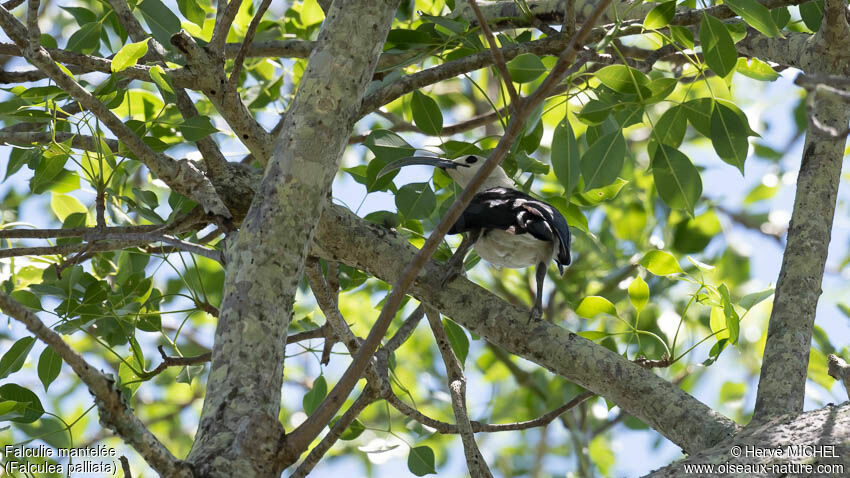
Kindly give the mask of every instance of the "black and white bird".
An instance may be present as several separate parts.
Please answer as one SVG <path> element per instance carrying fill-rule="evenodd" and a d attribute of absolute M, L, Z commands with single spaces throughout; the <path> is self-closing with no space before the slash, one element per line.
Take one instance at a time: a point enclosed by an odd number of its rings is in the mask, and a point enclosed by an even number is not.
<path fill-rule="evenodd" d="M 448 233 L 453 234 L 467 233 L 450 262 L 454 269 L 450 279 L 462 270 L 463 260 L 469 248 L 473 247 L 480 257 L 497 267 L 520 268 L 536 266 L 536 298 L 531 313 L 531 319 L 539 319 L 542 314 L 542 290 L 548 263 L 554 259 L 562 276 L 564 266 L 570 265 L 570 233 L 567 221 L 554 206 L 534 198 L 514 188 L 513 182 L 501 168 L 497 167 L 484 181 L 478 192 Z M 379 175 L 410 165 L 428 165 L 441 168 L 460 186 L 466 187 L 487 159 L 473 154 L 452 160 L 433 157 L 412 157 L 394 161 L 383 168 Z"/>

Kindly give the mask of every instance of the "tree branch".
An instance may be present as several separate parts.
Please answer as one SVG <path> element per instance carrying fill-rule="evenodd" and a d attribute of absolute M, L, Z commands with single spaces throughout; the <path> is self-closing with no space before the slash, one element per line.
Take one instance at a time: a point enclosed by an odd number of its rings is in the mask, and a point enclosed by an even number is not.
<path fill-rule="evenodd" d="M 207 136 L 196 142 L 204 160 L 211 178 L 214 181 L 225 174 L 226 160 L 215 142 L 211 137 Z M 148 38 L 148 34 L 144 30 L 136 17 L 132 14 L 127 3 L 121 0 L 109 0 L 110 4 L 115 12 L 119 21 L 133 40 L 138 42 Z M 199 115 L 193 101 L 184 88 L 175 85 L 174 90 L 178 108 L 185 121 Z M 166 49 L 154 38 L 149 38 L 148 42 L 152 47 L 152 57 L 166 67 Z"/>
<path fill-rule="evenodd" d="M 272 0 L 262 0 L 262 1 L 247 30 L 241 46 L 234 61 L 234 66 L 229 79 L 231 87 L 235 89 L 238 85 L 240 75 L 243 64 L 248 48 L 252 42 L 257 28 L 263 16 L 270 4 Z"/>
<path fill-rule="evenodd" d="M 348 2 L 335 2 L 323 25 L 278 137 L 277 147 L 259 185 L 255 185 L 256 195 L 237 235 L 228 239 L 226 269 L 221 312 L 215 334 L 212 364 L 199 429 L 188 459 L 203 467 L 202 473 L 229 475 L 277 475 L 300 455 L 333 417 L 324 418 L 307 441 L 285 434 L 279 420 L 285 339 L 307 254 L 340 158 L 357 116 L 364 90 L 373 77 L 376 63 L 398 5 L 398 0 L 352 0 Z M 190 58 L 200 56 L 187 34 L 171 37 Z M 259 160 L 261 151 L 251 151 Z M 217 106 L 223 113 L 230 109 Z"/>
<path fill-rule="evenodd" d="M 448 337 L 441 322 L 439 312 L 430 307 L 426 307 L 426 315 L 446 368 L 449 388 L 458 431 L 461 437 L 469 473 L 473 478 L 484 477 L 493 477 L 475 441 L 473 428 L 470 422 L 466 408 L 466 381 L 460 364 L 450 345 Z"/>
<path fill-rule="evenodd" d="M 476 0 L 468 0 L 468 4 L 473 10 L 490 48 L 490 52 L 493 57 L 493 60 L 509 93 L 512 108 L 520 108 L 520 101 L 509 72 L 506 66 L 504 58 L 487 23 L 484 19 L 478 6 Z"/>
<path fill-rule="evenodd" d="M 732 421 L 703 404 L 677 387 L 607 349 L 548 322 L 528 323 L 528 310 L 511 305 L 464 278 L 460 278 L 443 287 L 439 278 L 445 276 L 444 266 L 429 262 L 413 284 L 411 294 L 419 300 L 436 308 L 471 331 L 517 355 L 532 361 L 612 401 L 639 418 L 687 451 L 699 450 L 710 446 L 731 435 L 739 428 Z M 341 206 L 327 206 L 314 239 L 312 254 L 358 268 L 389 283 L 396 282 L 400 273 L 398 264 L 407 262 L 418 252 L 407 240 L 379 226 L 361 219 Z"/>
<path fill-rule="evenodd" d="M 28 330 L 54 350 L 72 369 L 93 395 L 99 412 L 101 423 L 107 426 L 142 455 L 149 465 L 161 475 L 188 478 L 194 476 L 189 465 L 173 456 L 163 445 L 131 411 L 113 380 L 92 367 L 78 354 L 55 332 L 49 328 L 33 313 L 4 293 L 0 292 L 0 309 L 10 317 L 25 325 Z"/>
<path fill-rule="evenodd" d="M 814 129 L 807 132 L 796 188 L 796 195 L 767 334 L 754 413 L 754 422 L 762 421 L 774 415 L 801 412 L 803 408 L 808 362 L 817 304 L 819 298 L 831 234 L 846 140 L 843 136 L 838 138 Z M 846 46 L 850 40 L 850 28 L 845 17 L 846 5 L 843 0 L 827 0 L 824 20 L 819 31 L 811 40 L 809 47 L 799 60 L 807 66 L 807 73 L 837 75 L 846 67 Z M 827 100 L 819 103 L 811 116 L 827 127 L 844 130 L 850 120 L 850 111 L 843 102 Z"/>
<path fill-rule="evenodd" d="M 43 48 L 28 48 L 25 28 L 8 10 L 0 7 L 0 25 L 6 33 L 21 49 L 27 59 L 51 78 L 57 85 L 74 98 L 101 120 L 152 172 L 176 191 L 199 202 L 207 212 L 228 219 L 230 214 L 210 182 L 188 160 L 170 161 L 163 155 L 156 153 L 108 108 L 73 79 L 65 74 Z"/>

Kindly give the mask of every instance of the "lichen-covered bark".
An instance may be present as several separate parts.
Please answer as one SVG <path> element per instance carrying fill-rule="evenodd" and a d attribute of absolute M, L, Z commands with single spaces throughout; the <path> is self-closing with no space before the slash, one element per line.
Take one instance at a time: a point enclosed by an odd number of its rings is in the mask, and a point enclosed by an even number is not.
<path fill-rule="evenodd" d="M 484 18 L 498 27 L 521 26 L 529 26 L 529 20 L 517 2 L 509 1 L 499 1 L 497 2 L 479 2 L 479 8 Z M 575 0 L 538 0 L 527 2 L 527 6 L 532 15 L 544 23 L 562 23 L 567 6 L 567 2 Z M 602 16 L 600 23 L 609 23 L 618 18 L 623 19 L 634 19 L 643 18 L 651 9 L 653 5 L 649 4 L 632 5 L 632 2 L 614 2 Z M 585 20 L 597 6 L 599 0 L 576 0 L 576 21 L 582 25 Z M 457 7 L 451 15 L 461 17 L 473 24 L 479 23 L 473 11 L 467 0 L 456 2 Z M 628 10 L 628 16 L 623 15 Z"/>
<path fill-rule="evenodd" d="M 410 290 L 412 295 L 432 306 L 477 334 L 515 354 L 532 361 L 612 401 L 644 421 L 686 451 L 697 451 L 711 446 L 731 436 L 738 428 L 733 422 L 670 383 L 614 353 L 563 328 L 544 321 L 528 323 L 528 311 L 509 304 L 464 278 L 459 278 L 444 287 L 441 283 L 445 273 L 442 266 L 429 261 Z M 408 263 L 417 251 L 407 241 L 390 230 L 364 221 L 342 207 L 329 205 L 325 209 L 314 243 L 313 254 L 357 267 L 387 282 L 393 283 L 401 272 L 398 264 Z"/>
<path fill-rule="evenodd" d="M 188 459 L 203 476 L 280 476 L 281 464 L 274 459 L 285 442 L 278 416 L 283 373 L 284 347 L 294 299 L 308 249 L 341 155 L 359 110 L 363 93 L 371 78 L 397 5 L 397 0 L 356 0 L 349 2 L 336 2 L 328 14 L 275 147 L 274 154 L 238 234 L 228 237 L 226 275 L 223 301 L 216 334 L 206 398 L 195 443 Z"/>
<path fill-rule="evenodd" d="M 754 416 L 757 421 L 776 414 L 801 412 L 803 408 L 808 361 L 817 304 L 829 245 L 846 140 L 845 136 L 833 137 L 811 126 L 807 134 L 797 184 L 795 201 L 766 340 Z M 826 15 L 819 32 L 809 40 L 808 47 L 800 53 L 799 64 L 810 74 L 843 74 L 850 64 L 850 51 L 846 48 L 850 38 L 850 29 L 845 18 L 846 5 L 843 0 L 827 0 Z M 813 117 L 823 125 L 842 132 L 850 120 L 850 111 L 845 104 L 827 100 L 819 102 L 815 97 Z"/>
<path fill-rule="evenodd" d="M 825 470 L 808 472 L 798 467 L 785 470 L 766 468 L 764 473 L 754 467 L 755 473 L 733 472 L 723 473 L 716 468 L 713 474 L 704 471 L 700 473 L 690 472 L 696 476 L 846 476 L 850 470 L 850 402 L 839 406 L 829 405 L 823 408 L 798 415 L 785 415 L 746 429 L 731 439 L 647 475 L 654 478 L 686 476 L 686 466 L 696 464 L 729 464 L 743 466 L 803 464 L 815 467 L 819 465 L 843 465 L 843 472 L 834 467 L 829 473 Z M 733 447 L 740 447 L 740 457 L 733 456 Z M 794 446 L 808 446 L 808 456 L 805 450 Z M 781 450 L 784 456 L 777 456 L 775 450 Z M 818 449 L 819 456 L 810 456 Z M 773 455 L 768 455 L 765 451 L 772 451 Z"/>

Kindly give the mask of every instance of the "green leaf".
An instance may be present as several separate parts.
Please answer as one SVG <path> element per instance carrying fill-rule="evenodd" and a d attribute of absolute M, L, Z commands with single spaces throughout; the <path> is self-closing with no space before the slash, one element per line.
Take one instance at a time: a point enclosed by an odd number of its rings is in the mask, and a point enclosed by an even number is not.
<path fill-rule="evenodd" d="M 206 13 L 196 0 L 177 0 L 178 9 L 188 20 L 202 28 L 204 27 L 204 22 L 206 17 Z"/>
<path fill-rule="evenodd" d="M 39 358 L 38 367 L 38 376 L 46 391 L 51 383 L 57 378 L 61 370 L 62 362 L 62 358 L 54 351 L 52 347 L 49 346 L 44 349 Z"/>
<path fill-rule="evenodd" d="M 600 138 L 585 152 L 580 161 L 580 166 L 586 190 L 594 189 L 611 184 L 616 180 L 623 166 L 626 152 L 626 144 L 622 134 L 622 130 L 617 130 Z"/>
<path fill-rule="evenodd" d="M 769 37 L 774 37 L 780 35 L 779 29 L 771 16 L 769 9 L 755 0 L 724 0 L 724 3 L 738 15 L 748 24 L 760 32 Z"/>
<path fill-rule="evenodd" d="M 441 111 L 435 100 L 418 91 L 414 91 L 412 96 L 411 105 L 413 120 L 417 127 L 425 133 L 430 135 L 439 136 L 442 131 L 443 120 Z"/>
<path fill-rule="evenodd" d="M 87 213 L 87 208 L 79 200 L 72 196 L 62 194 L 52 193 L 50 205 L 53 212 L 59 220 L 64 222 L 69 215 L 75 213 Z"/>
<path fill-rule="evenodd" d="M 711 141 L 716 153 L 725 162 L 737 167 L 743 176 L 745 163 L 748 151 L 748 126 L 733 109 L 717 101 L 711 116 Z"/>
<path fill-rule="evenodd" d="M 675 148 L 662 144 L 657 147 L 651 161 L 653 176 L 655 184 L 660 196 L 665 203 L 672 208 L 686 210 L 689 215 L 693 215 L 694 208 L 702 192 L 702 184 L 699 172 L 687 156 Z"/>
<path fill-rule="evenodd" d="M 417 476 L 424 476 L 430 474 L 436 474 L 435 461 L 435 456 L 433 450 L 427 446 L 418 446 L 410 449 L 407 464 L 410 472 Z"/>
<path fill-rule="evenodd" d="M 347 428 L 340 434 L 339 439 L 344 441 L 348 441 L 353 440 L 360 436 L 365 430 L 365 426 L 359 420 L 355 419 L 355 420 L 351 422 Z M 338 417 L 332 420 L 329 424 L 329 428 L 335 426 L 339 419 Z"/>
<path fill-rule="evenodd" d="M 306 393 L 303 398 L 302 403 L 305 413 L 311 415 L 316 410 L 327 395 L 327 384 L 324 376 L 320 375 L 313 383 L 311 390 Z"/>
<path fill-rule="evenodd" d="M 734 344 L 737 342 L 739 335 L 739 325 L 740 319 L 731 302 L 729 291 L 725 284 L 721 284 L 718 288 L 721 296 L 721 301 L 726 321 L 726 326 L 729 332 L 729 343 Z"/>
<path fill-rule="evenodd" d="M 398 191 L 395 197 L 395 203 L 400 214 L 406 219 L 423 219 L 428 217 L 436 210 L 436 197 L 430 186 L 426 181 L 422 183 L 412 183 L 402 186 Z"/>
<path fill-rule="evenodd" d="M 629 94 L 636 94 L 641 93 L 643 97 L 649 97 L 651 93 L 645 88 L 650 80 L 640 71 L 624 65 L 609 65 L 596 72 L 595 77 L 601 81 L 604 85 L 611 89 L 620 93 Z"/>
<path fill-rule="evenodd" d="M 16 384 L 10 383 L 0 386 L 0 400 L 5 400 L 14 401 L 25 404 L 18 408 L 21 412 L 23 416 L 15 417 L 9 417 L 8 420 L 18 423 L 31 423 L 39 419 L 44 413 L 43 407 L 37 395 L 29 390 Z"/>
<path fill-rule="evenodd" d="M 672 248 L 681 253 L 694 253 L 702 251 L 712 239 L 722 232 L 722 227 L 716 215 L 713 210 L 710 209 L 705 212 L 695 217 L 685 219 L 677 224 L 674 230 Z"/>
<path fill-rule="evenodd" d="M 589 340 L 596 340 L 610 336 L 611 334 L 601 331 L 582 331 L 577 333 L 578 335 Z"/>
<path fill-rule="evenodd" d="M 507 63 L 507 67 L 512 81 L 516 83 L 525 83 L 530 82 L 536 79 L 546 71 L 546 67 L 537 55 L 528 53 L 519 55 Z"/>
<path fill-rule="evenodd" d="M 137 64 L 138 60 L 144 56 L 148 50 L 148 40 L 146 39 L 142 41 L 125 45 L 117 52 L 113 58 L 111 65 L 111 70 L 113 73 L 122 71 Z"/>
<path fill-rule="evenodd" d="M 783 29 L 787 25 L 790 20 L 791 15 L 787 7 L 778 7 L 770 10 L 772 18 L 778 29 Z"/>
<path fill-rule="evenodd" d="M 32 348 L 35 341 L 35 337 L 24 337 L 15 342 L 3 355 L 0 359 L 0 379 L 4 379 L 9 375 L 21 369 L 25 362 L 29 353 Z"/>
<path fill-rule="evenodd" d="M 607 103 L 599 100 L 594 99 L 587 102 L 582 109 L 577 115 L 578 119 L 589 125 L 597 125 L 603 123 L 610 114 L 616 105 Z"/>
<path fill-rule="evenodd" d="M 147 23 L 154 38 L 165 48 L 169 48 L 171 44 L 170 39 L 173 34 L 178 32 L 181 28 L 180 20 L 172 11 L 169 7 L 165 6 L 160 0 L 144 0 L 137 6 Z"/>
<path fill-rule="evenodd" d="M 127 398 L 131 397 L 134 394 L 141 384 L 142 380 L 133 368 L 138 368 L 136 360 L 133 356 L 129 356 L 119 364 L 119 385 Z M 132 362 L 133 366 L 128 365 L 128 362 Z"/>
<path fill-rule="evenodd" d="M 23 416 L 28 403 L 23 403 L 11 400 L 0 400 L 0 422 L 12 420 L 14 418 L 19 418 Z"/>
<path fill-rule="evenodd" d="M 712 306 L 710 314 L 709 323 L 711 331 L 715 334 L 715 339 L 720 340 L 726 340 L 728 343 L 729 333 L 726 323 L 726 319 L 724 314 L 722 305 Z"/>
<path fill-rule="evenodd" d="M 218 131 L 213 125 L 209 117 L 199 115 L 185 120 L 178 128 L 184 138 L 188 141 L 196 142 L 204 138 L 209 135 Z"/>
<path fill-rule="evenodd" d="M 646 86 L 651 93 L 650 98 L 645 98 L 645 103 L 655 103 L 663 100 L 674 91 L 678 83 L 675 78 L 662 77 L 651 80 Z"/>
<path fill-rule="evenodd" d="M 682 103 L 681 107 L 685 110 L 688 120 L 694 128 L 701 134 L 706 137 L 711 137 L 711 117 L 715 102 L 710 98 L 699 98 Z"/>
<path fill-rule="evenodd" d="M 736 382 L 726 381 L 721 386 L 719 394 L 721 402 L 725 403 L 732 401 L 744 399 L 748 387 L 744 382 Z"/>
<path fill-rule="evenodd" d="M 665 111 L 655 124 L 652 133 L 650 137 L 652 141 L 668 145 L 677 148 L 681 145 L 685 135 L 687 127 L 687 123 L 686 110 L 682 107 L 677 105 L 672 107 Z M 654 149 L 650 147 L 648 152 L 652 157 L 654 154 Z"/>
<path fill-rule="evenodd" d="M 701 22 L 699 34 L 703 52 L 706 62 L 711 69 L 720 76 L 724 77 L 734 70 L 737 60 L 738 55 L 734 43 L 728 30 L 725 24 L 716 18 L 706 14 L 705 13 Z"/>
<path fill-rule="evenodd" d="M 153 81 L 163 90 L 169 93 L 175 93 L 169 82 L 162 67 L 158 65 L 154 65 L 150 70 L 150 76 Z"/>
<path fill-rule="evenodd" d="M 87 8 L 77 7 L 59 7 L 72 15 L 79 26 L 82 26 L 88 23 L 96 22 L 97 18 L 95 14 L 91 10 Z"/>
<path fill-rule="evenodd" d="M 325 17 L 323 10 L 316 0 L 304 0 L 301 6 L 300 17 L 301 23 L 306 28 L 321 23 Z"/>
<path fill-rule="evenodd" d="M 42 154 L 40 149 L 36 148 L 31 149 L 13 148 L 12 149 L 8 157 L 8 161 L 4 178 L 4 181 L 14 174 L 25 164 L 39 160 Z"/>
<path fill-rule="evenodd" d="M 39 311 L 43 309 L 41 305 L 39 297 L 27 290 L 14 290 L 10 295 L 11 297 L 19 302 L 25 306 L 35 311 Z"/>
<path fill-rule="evenodd" d="M 615 182 L 607 186 L 601 188 L 593 189 L 577 195 L 572 198 L 578 204 L 582 206 L 592 206 L 602 202 L 611 200 L 615 198 L 623 187 L 629 182 L 618 177 Z"/>
<path fill-rule="evenodd" d="M 769 288 L 764 290 L 745 295 L 739 302 L 738 305 L 739 305 L 746 310 L 750 309 L 761 302 L 770 297 L 774 294 L 774 288 Z"/>
<path fill-rule="evenodd" d="M 553 134 L 551 157 L 552 167 L 556 176 L 565 189 L 565 196 L 570 196 L 578 184 L 580 177 L 580 159 L 577 141 L 573 130 L 566 116 L 557 126 Z"/>
<path fill-rule="evenodd" d="M 585 318 L 593 318 L 600 314 L 608 314 L 617 317 L 618 315 L 615 306 L 606 298 L 599 296 L 588 296 L 583 299 L 575 311 L 578 316 Z"/>
<path fill-rule="evenodd" d="M 644 21 L 644 27 L 648 29 L 659 29 L 668 25 L 675 15 L 676 1 L 672 0 L 657 5 L 648 13 Z"/>
<path fill-rule="evenodd" d="M 751 78 L 762 81 L 773 81 L 779 78 L 780 76 L 770 65 L 756 58 L 752 58 L 748 59 L 740 56 L 737 61 L 736 72 Z"/>
<path fill-rule="evenodd" d="M 454 322 L 448 319 L 443 319 L 443 325 L 449 340 L 451 347 L 462 367 L 465 367 L 465 360 L 468 355 L 470 342 L 464 330 Z"/>
<path fill-rule="evenodd" d="M 773 198 L 779 190 L 779 185 L 768 186 L 762 183 L 760 183 L 753 187 L 743 200 L 743 205 L 750 205 L 757 202 L 768 199 Z"/>
<path fill-rule="evenodd" d="M 824 14 L 824 0 L 817 0 L 804 3 L 799 6 L 799 12 L 801 17 L 807 28 L 816 33 L 820 28 Z"/>
<path fill-rule="evenodd" d="M 654 275 L 665 276 L 683 272 L 676 258 L 670 253 L 660 250 L 654 250 L 646 253 L 640 261 L 641 265 Z"/>
<path fill-rule="evenodd" d="M 671 35 L 674 41 L 685 47 L 687 49 L 692 49 L 695 47 L 693 34 L 688 28 L 681 26 L 670 26 Z"/>
<path fill-rule="evenodd" d="M 66 46 L 67 50 L 88 54 L 92 53 L 98 49 L 100 41 L 102 29 L 100 22 L 94 22 L 83 25 L 71 35 Z"/>
<path fill-rule="evenodd" d="M 630 284 L 628 288 L 628 293 L 630 301 L 635 309 L 639 312 L 643 309 L 648 302 L 650 295 L 650 291 L 648 286 L 644 279 L 639 276 L 637 276 Z"/>

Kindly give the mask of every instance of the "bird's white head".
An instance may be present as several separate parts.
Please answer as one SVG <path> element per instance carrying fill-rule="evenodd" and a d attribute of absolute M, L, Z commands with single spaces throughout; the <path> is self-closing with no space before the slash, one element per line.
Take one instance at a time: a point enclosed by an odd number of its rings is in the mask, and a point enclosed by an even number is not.
<path fill-rule="evenodd" d="M 379 172 L 378 177 L 390 171 L 410 165 L 428 165 L 441 168 L 457 183 L 463 187 L 467 186 L 485 163 L 487 158 L 475 155 L 465 155 L 451 160 L 433 157 L 412 157 L 403 159 L 390 163 Z M 496 167 L 484 181 L 479 190 L 484 190 L 496 187 L 502 187 L 513 188 L 513 182 L 507 175 L 501 167 Z"/>
<path fill-rule="evenodd" d="M 451 161 L 459 165 L 454 168 L 444 168 L 447 174 L 457 183 L 463 187 L 467 186 L 485 163 L 487 158 L 475 155 L 466 155 Z M 513 188 L 513 183 L 501 167 L 496 167 L 485 180 L 480 189 L 483 190 L 495 187 L 504 187 Z"/>

